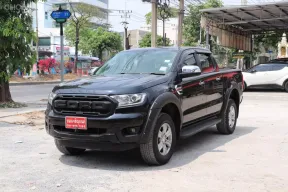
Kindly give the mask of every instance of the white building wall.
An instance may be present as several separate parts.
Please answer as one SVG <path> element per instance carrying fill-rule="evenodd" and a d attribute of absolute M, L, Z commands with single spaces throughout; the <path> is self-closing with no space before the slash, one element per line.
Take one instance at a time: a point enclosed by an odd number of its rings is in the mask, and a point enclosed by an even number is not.
<path fill-rule="evenodd" d="M 172 45 L 177 45 L 178 35 L 178 19 L 176 18 L 170 18 L 165 24 L 165 29 L 166 37 L 170 39 Z M 158 19 L 157 26 L 157 34 L 162 37 L 163 35 L 163 22 L 159 20 Z M 141 27 L 141 29 L 147 31 L 151 32 L 151 25 L 145 25 Z"/>

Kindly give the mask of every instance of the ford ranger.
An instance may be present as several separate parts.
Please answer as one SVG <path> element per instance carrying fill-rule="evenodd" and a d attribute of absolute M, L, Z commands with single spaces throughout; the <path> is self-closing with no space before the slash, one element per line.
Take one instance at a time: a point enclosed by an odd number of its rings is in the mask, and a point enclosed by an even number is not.
<path fill-rule="evenodd" d="M 46 112 L 46 132 L 54 137 L 56 146 L 61 152 L 67 155 L 79 155 L 88 149 L 92 150 L 115 151 L 129 150 L 135 148 L 139 148 L 143 159 L 148 165 L 162 165 L 168 162 L 172 156 L 176 146 L 177 140 L 189 137 L 205 129 L 215 125 L 221 134 L 230 134 L 234 132 L 239 114 L 239 106 L 242 100 L 243 84 L 243 77 L 240 70 L 220 70 L 210 51 L 202 48 L 175 48 L 145 48 L 123 51 L 117 54 L 96 71 L 91 77 L 76 80 L 60 84 L 54 88 L 50 94 Z"/>

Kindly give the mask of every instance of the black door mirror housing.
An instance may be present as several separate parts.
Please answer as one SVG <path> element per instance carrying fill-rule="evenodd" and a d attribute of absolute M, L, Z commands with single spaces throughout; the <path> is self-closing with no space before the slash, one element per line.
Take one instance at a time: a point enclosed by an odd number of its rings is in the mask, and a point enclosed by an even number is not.
<path fill-rule="evenodd" d="M 252 73 L 256 73 L 257 72 L 254 68 L 251 72 Z"/>

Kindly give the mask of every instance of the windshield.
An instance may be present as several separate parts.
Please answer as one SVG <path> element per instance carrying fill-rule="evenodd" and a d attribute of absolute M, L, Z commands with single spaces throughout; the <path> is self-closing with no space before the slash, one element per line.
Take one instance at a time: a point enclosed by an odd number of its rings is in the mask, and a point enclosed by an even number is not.
<path fill-rule="evenodd" d="M 121 52 L 116 55 L 111 59 L 104 64 L 94 75 L 103 75 L 126 74 L 162 74 L 164 75 L 170 71 L 173 63 L 178 51 L 176 50 L 155 50 L 151 50 L 131 51 L 127 51 Z"/>

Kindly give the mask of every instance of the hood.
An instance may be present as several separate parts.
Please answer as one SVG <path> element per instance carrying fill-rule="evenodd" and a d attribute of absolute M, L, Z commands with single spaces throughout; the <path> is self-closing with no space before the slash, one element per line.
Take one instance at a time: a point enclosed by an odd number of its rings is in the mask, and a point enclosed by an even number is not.
<path fill-rule="evenodd" d="M 53 89 L 53 92 L 60 93 L 73 93 L 78 94 L 76 93 L 104 94 L 128 94 L 139 93 L 148 88 L 167 82 L 169 78 L 167 77 L 168 75 L 163 76 L 161 75 L 139 74 L 122 74 L 124 75 L 102 76 L 98 76 L 80 79 L 75 80 L 60 84 Z"/>

